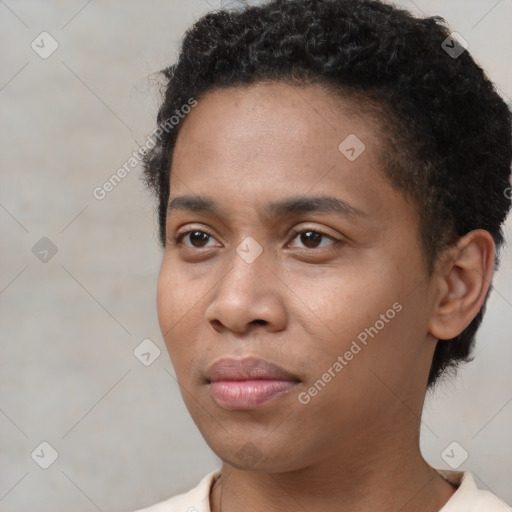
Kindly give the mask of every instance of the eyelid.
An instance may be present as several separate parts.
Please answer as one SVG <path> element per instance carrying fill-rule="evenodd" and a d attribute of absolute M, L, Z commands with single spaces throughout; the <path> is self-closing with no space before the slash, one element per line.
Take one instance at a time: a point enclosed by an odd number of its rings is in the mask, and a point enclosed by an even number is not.
<path fill-rule="evenodd" d="M 317 227 L 319 226 L 306 225 L 302 225 L 291 228 L 287 235 L 288 237 L 295 236 L 300 233 L 309 231 L 313 231 L 317 233 L 332 239 L 335 240 L 337 239 L 335 235 L 329 233 L 326 229 Z"/>
<path fill-rule="evenodd" d="M 298 226 L 300 227 L 295 227 L 290 230 L 287 236 L 291 241 L 287 244 L 287 248 L 298 235 L 305 232 L 312 231 L 318 234 L 322 237 L 327 238 L 331 240 L 331 242 L 328 246 L 318 247 L 317 248 L 297 247 L 294 249 L 307 252 L 312 251 L 319 253 L 323 251 L 331 249 L 333 247 L 343 242 L 334 236 L 328 233 L 324 229 L 320 229 L 314 226 Z"/>
<path fill-rule="evenodd" d="M 194 231 L 200 231 L 205 233 L 211 237 L 216 238 L 214 234 L 209 230 L 208 229 L 203 227 L 204 226 L 193 226 L 187 225 L 187 228 L 183 230 L 178 230 L 178 231 L 174 237 L 174 240 L 175 244 L 179 244 L 181 242 L 182 238 Z M 186 246 L 185 247 L 193 249 L 197 249 L 198 248 L 193 248 Z"/>
<path fill-rule="evenodd" d="M 175 236 L 178 237 L 189 233 L 193 231 L 203 231 L 211 236 L 215 236 L 208 229 L 202 226 L 187 225 L 186 229 L 180 230 L 178 230 Z"/>

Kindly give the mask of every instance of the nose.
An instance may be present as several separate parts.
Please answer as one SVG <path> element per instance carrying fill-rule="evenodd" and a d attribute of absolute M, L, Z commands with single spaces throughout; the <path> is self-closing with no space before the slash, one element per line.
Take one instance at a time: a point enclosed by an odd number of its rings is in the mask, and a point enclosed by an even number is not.
<path fill-rule="evenodd" d="M 277 276 L 276 272 L 268 266 L 264 252 L 255 260 L 249 263 L 240 256 L 237 252 L 233 251 L 228 270 L 224 270 L 223 275 L 216 284 L 209 304 L 205 313 L 206 319 L 215 331 L 219 333 L 227 330 L 239 333 L 244 333 L 256 326 L 264 326 L 265 331 L 276 332 L 286 329 L 287 321 L 287 312 L 284 304 L 286 287 Z"/>

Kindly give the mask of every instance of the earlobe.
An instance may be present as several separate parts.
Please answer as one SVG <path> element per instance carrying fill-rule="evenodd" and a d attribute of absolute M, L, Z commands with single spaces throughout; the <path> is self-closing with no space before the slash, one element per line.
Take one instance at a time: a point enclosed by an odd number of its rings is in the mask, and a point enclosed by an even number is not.
<path fill-rule="evenodd" d="M 495 245 L 492 237 L 488 231 L 480 229 L 472 231 L 459 239 L 454 247 L 449 251 L 444 265 L 439 267 L 438 290 L 433 306 L 429 332 L 438 339 L 451 339 L 460 334 L 470 323 L 480 310 L 483 304 L 490 285 L 494 269 L 495 251 Z"/>

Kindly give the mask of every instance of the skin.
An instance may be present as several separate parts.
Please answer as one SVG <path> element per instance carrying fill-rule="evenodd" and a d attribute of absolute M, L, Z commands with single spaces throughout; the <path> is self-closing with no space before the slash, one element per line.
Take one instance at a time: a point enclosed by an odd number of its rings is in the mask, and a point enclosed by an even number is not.
<path fill-rule="evenodd" d="M 437 339 L 449 339 L 462 331 L 481 308 L 493 272 L 494 246 L 491 235 L 482 229 L 470 232 L 440 258 L 434 274 L 428 277 L 418 234 L 418 217 L 413 206 L 384 179 L 378 157 L 379 128 L 347 108 L 348 103 L 315 85 L 299 87 L 277 82 L 206 93 L 181 125 L 171 167 L 170 200 L 182 195 L 210 196 L 225 210 L 225 216 L 174 209 L 167 217 L 167 241 L 158 282 L 157 304 L 160 327 L 189 413 L 212 450 L 222 459 L 222 475 L 211 491 L 210 504 L 212 512 L 315 510 L 326 512 L 377 510 L 383 512 L 410 509 L 422 512 L 439 510 L 455 490 L 424 461 L 419 448 L 419 430 L 428 374 Z M 212 363 L 224 357 L 261 357 L 298 376 L 301 382 L 291 391 L 253 410 L 224 410 L 211 399 L 205 373 Z M 320 195 L 336 196 L 362 212 L 361 216 L 329 212 L 299 212 L 276 218 L 264 215 L 265 204 L 292 196 L 310 197 Z M 402 308 L 307 405 L 298 400 L 348 349 L 359 334 L 378 320 L 397 302 Z M 367 148 L 352 162 L 337 147 L 350 134 L 356 134 Z M 247 263 L 236 250 L 250 235 L 264 250 L 252 263 Z M 324 237 L 287 236 L 294 227 L 324 233 Z M 211 236 L 186 235 L 176 242 L 178 234 L 201 229 Z"/>

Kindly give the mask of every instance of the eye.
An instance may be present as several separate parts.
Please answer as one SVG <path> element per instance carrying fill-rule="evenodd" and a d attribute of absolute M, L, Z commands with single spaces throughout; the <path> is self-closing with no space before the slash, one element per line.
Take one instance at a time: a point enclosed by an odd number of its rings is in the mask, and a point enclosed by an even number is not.
<path fill-rule="evenodd" d="M 300 235 L 299 241 L 305 246 L 296 248 L 305 249 L 315 249 L 324 247 L 330 244 L 321 244 L 321 239 L 329 239 L 334 243 L 338 242 L 333 237 L 323 232 L 313 229 L 294 229 L 288 236 L 293 239 Z M 184 243 L 185 247 L 196 249 L 211 247 L 207 245 L 210 238 L 214 238 L 213 235 L 208 232 L 201 229 L 194 229 L 179 233 L 175 239 L 176 244 L 180 243 L 182 239 L 189 240 L 191 245 Z"/>
<path fill-rule="evenodd" d="M 300 248 L 311 249 L 315 249 L 321 247 L 325 247 L 325 245 L 318 245 L 322 238 L 327 238 L 331 240 L 336 244 L 336 239 L 329 235 L 320 231 L 312 229 L 306 229 L 298 230 L 296 229 L 291 232 L 289 236 L 295 238 L 300 234 L 299 241 L 305 245 L 305 247 L 298 247 Z"/>
<path fill-rule="evenodd" d="M 208 238 L 213 238 L 213 235 L 203 230 L 196 229 L 190 230 L 177 235 L 175 242 L 178 243 L 184 238 L 188 238 L 192 245 L 183 244 L 187 247 L 194 249 L 208 247 L 204 244 L 208 242 Z"/>

